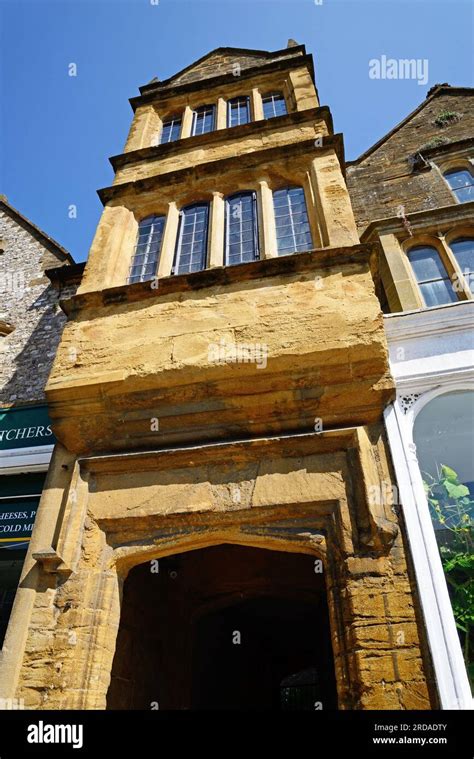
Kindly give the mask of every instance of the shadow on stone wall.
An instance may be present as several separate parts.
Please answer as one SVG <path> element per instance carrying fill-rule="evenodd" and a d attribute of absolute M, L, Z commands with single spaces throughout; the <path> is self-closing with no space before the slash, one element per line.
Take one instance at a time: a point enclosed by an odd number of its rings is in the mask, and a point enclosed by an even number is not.
<path fill-rule="evenodd" d="M 12 362 L 14 366 L 13 372 L 0 390 L 0 404 L 7 406 L 13 406 L 45 402 L 44 390 L 52 365 L 66 320 L 66 316 L 59 307 L 59 300 L 64 294 L 50 283 L 27 309 L 24 318 L 27 323 L 31 321 L 35 322 L 35 326 L 20 351 L 14 357 L 6 349 L 2 357 L 5 362 Z M 13 342 L 18 335 L 17 330 L 21 330 L 21 323 L 17 323 L 12 333 L 1 339 Z M 41 314 L 38 321 L 38 311 Z M 9 348 L 7 343 L 4 348 Z"/>

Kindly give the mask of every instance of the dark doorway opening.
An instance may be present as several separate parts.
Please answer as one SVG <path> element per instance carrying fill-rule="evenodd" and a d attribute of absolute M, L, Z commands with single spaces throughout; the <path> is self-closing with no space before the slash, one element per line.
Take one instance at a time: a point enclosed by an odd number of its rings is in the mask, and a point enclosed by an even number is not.
<path fill-rule="evenodd" d="M 108 697 L 108 709 L 135 709 L 308 710 L 338 708 L 324 578 L 312 556 L 230 545 L 221 545 L 174 556 L 133 568 L 125 582 L 120 626 Z"/>

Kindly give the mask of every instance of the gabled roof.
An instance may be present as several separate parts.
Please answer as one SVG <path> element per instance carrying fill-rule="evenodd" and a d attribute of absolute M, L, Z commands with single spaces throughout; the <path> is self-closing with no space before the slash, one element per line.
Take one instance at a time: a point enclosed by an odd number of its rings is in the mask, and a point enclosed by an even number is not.
<path fill-rule="evenodd" d="M 454 95 L 461 94 L 474 94 L 474 88 L 449 86 L 446 82 L 445 84 L 434 85 L 429 91 L 425 100 L 414 110 L 398 124 L 387 133 L 377 142 L 369 148 L 356 159 L 346 163 L 346 167 L 356 165 L 362 161 L 374 152 L 404 126 L 415 116 L 421 111 L 435 98 L 441 95 L 450 94 Z"/>
<path fill-rule="evenodd" d="M 55 240 L 37 226 L 10 204 L 5 195 L 0 195 L 0 211 L 3 210 L 20 225 L 27 228 L 34 238 L 40 240 L 46 248 L 63 260 L 67 260 L 73 265 L 75 262 L 71 254 Z"/>
<path fill-rule="evenodd" d="M 143 94 L 154 88 L 164 88 L 177 84 L 184 84 L 200 78 L 199 74 L 209 70 L 209 66 L 214 59 L 217 71 L 220 63 L 232 56 L 232 63 L 240 64 L 242 69 L 246 69 L 276 60 L 306 55 L 305 45 L 292 44 L 284 49 L 272 52 L 268 51 L 230 47 L 220 47 L 211 51 L 165 80 L 161 81 L 155 77 L 146 85 L 139 88 L 141 93 Z M 220 74 L 216 73 L 202 78 L 211 78 Z"/>

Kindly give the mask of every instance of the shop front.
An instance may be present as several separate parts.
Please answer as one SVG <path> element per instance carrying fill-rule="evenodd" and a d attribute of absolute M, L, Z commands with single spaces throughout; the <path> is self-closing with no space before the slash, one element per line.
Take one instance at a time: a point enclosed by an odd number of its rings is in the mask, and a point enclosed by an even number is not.
<path fill-rule="evenodd" d="M 51 429 L 46 405 L 25 407 L 0 410 L 0 648 L 3 643 L 22 569 L 53 448 L 54 438 Z"/>

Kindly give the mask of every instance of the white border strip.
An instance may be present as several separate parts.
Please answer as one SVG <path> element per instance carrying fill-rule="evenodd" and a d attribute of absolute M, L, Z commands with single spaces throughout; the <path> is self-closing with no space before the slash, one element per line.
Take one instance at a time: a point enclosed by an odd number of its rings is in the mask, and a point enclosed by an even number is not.
<path fill-rule="evenodd" d="M 442 709 L 472 709 L 472 697 L 461 648 L 455 624 L 443 570 L 420 475 L 415 477 L 404 443 L 402 428 L 404 419 L 400 419 L 400 412 L 391 404 L 384 412 L 386 426 L 399 488 L 400 500 L 403 505 L 403 510 L 427 633 Z M 421 483 L 422 494 L 418 491 Z"/>

